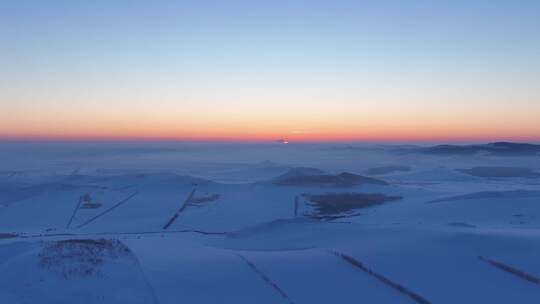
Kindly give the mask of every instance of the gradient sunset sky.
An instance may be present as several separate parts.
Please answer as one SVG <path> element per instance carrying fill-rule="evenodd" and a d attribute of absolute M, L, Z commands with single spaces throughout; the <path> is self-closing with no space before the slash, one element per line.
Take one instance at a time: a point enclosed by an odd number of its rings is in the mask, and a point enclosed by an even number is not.
<path fill-rule="evenodd" d="M 274 140 L 280 138 L 295 140 L 364 140 L 368 141 L 469 140 L 540 140 L 540 0 L 487 0 L 257 1 L 112 1 L 53 1 L 1 0 L 0 5 L 0 139 L 103 139 Z"/>

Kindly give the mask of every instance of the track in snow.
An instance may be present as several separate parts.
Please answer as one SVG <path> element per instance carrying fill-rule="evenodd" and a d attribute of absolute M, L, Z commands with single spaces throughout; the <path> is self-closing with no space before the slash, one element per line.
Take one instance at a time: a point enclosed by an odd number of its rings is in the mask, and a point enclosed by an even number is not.
<path fill-rule="evenodd" d="M 111 211 L 127 202 L 139 193 L 136 191 L 128 197 L 121 201 L 116 204 L 108 209 L 97 215 L 93 217 L 81 224 L 76 227 L 76 228 L 80 228 L 83 227 L 92 222 Z"/>
<path fill-rule="evenodd" d="M 76 214 L 79 209 L 82 202 L 82 196 L 80 196 L 77 204 L 68 222 L 66 226 L 66 229 L 69 229 Z"/>
<path fill-rule="evenodd" d="M 420 304 L 430 304 L 430 302 L 423 297 L 412 291 L 399 284 L 394 282 L 369 268 L 359 261 L 352 257 L 348 255 L 335 251 L 337 252 L 333 252 L 334 255 L 342 259 L 351 265 L 365 272 L 369 275 L 375 278 L 380 281 L 384 284 L 411 298 L 416 302 Z"/>
<path fill-rule="evenodd" d="M 294 304 L 294 303 L 286 293 L 274 282 L 263 272 L 254 264 L 249 260 L 247 258 L 240 254 L 238 254 L 238 257 L 242 259 L 252 270 L 260 276 L 262 280 L 264 280 L 266 284 L 267 284 L 274 290 L 278 293 L 279 293 L 282 298 L 290 304 Z"/>
<path fill-rule="evenodd" d="M 185 200 L 183 205 L 179 208 L 172 218 L 163 226 L 163 230 L 165 230 L 169 228 L 174 222 L 178 217 L 180 213 L 184 211 L 186 209 L 190 202 L 196 190 L 196 188 L 194 188 L 189 195 L 186 200 Z"/>
<path fill-rule="evenodd" d="M 481 256 L 478 256 L 478 259 L 488 263 L 494 267 L 511 274 L 529 282 L 538 285 L 540 285 L 540 278 L 536 277 L 532 275 L 515 268 L 507 265 L 503 263 Z"/>

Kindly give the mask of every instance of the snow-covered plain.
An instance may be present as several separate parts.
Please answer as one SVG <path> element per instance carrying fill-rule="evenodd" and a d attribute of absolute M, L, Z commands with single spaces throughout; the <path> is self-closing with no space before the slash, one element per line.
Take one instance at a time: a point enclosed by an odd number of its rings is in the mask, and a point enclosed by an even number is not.
<path fill-rule="evenodd" d="M 540 153 L 498 155 L 486 153 L 436 154 L 409 146 L 324 144 L 140 143 L 1 143 L 0 148 L 0 303 L 394 303 L 540 303 Z"/>

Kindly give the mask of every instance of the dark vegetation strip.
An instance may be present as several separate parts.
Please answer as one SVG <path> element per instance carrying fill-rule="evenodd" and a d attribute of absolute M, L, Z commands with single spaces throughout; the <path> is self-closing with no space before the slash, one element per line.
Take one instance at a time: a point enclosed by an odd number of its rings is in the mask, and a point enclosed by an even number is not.
<path fill-rule="evenodd" d="M 80 196 L 77 204 L 68 222 L 66 226 L 66 229 L 69 229 L 76 214 L 79 209 L 82 202 L 82 196 Z"/>
<path fill-rule="evenodd" d="M 110 212 L 116 208 L 122 205 L 127 202 L 139 193 L 137 192 L 135 192 L 125 199 L 119 202 L 113 206 L 97 215 L 91 218 L 78 226 L 76 227 L 79 228 L 80 228 L 92 222 L 102 216 Z"/>
<path fill-rule="evenodd" d="M 340 215 L 325 215 L 327 216 L 321 215 L 316 215 L 304 214 L 305 217 L 307 217 L 331 223 L 333 221 L 338 219 L 349 218 L 360 216 L 363 215 L 360 213 L 352 213 L 354 214 Z"/>
<path fill-rule="evenodd" d="M 133 185 L 128 185 L 115 188 L 111 188 L 111 190 L 116 191 L 126 190 L 132 188 L 136 187 L 138 185 L 134 184 L 131 184 Z"/>
<path fill-rule="evenodd" d="M 274 282 L 253 263 L 241 254 L 238 254 L 239 257 L 256 273 L 273 289 L 286 301 L 291 304 L 295 304 L 294 303 L 284 291 Z"/>
<path fill-rule="evenodd" d="M 88 184 L 84 184 L 66 183 L 57 183 L 59 184 L 55 184 L 55 185 L 63 187 L 67 187 L 76 188 L 78 187 L 83 188 L 83 187 L 92 188 L 103 190 L 107 190 L 110 188 L 107 186 L 98 185 Z"/>
<path fill-rule="evenodd" d="M 31 191 L 35 191 L 33 193 L 27 196 L 21 198 L 21 197 L 2 202 L 0 202 L 0 206 L 1 205 L 7 206 L 11 204 L 20 202 L 35 197 L 44 195 L 47 191 L 40 190 L 51 186 L 64 187 L 72 187 L 70 188 L 83 187 L 94 188 L 107 191 L 108 187 L 104 186 L 84 184 L 60 183 L 46 183 L 46 184 L 27 186 L 21 188 L 18 190 Z M 55 188 L 51 191 L 56 191 L 59 189 Z M 36 189 L 37 189 L 37 193 L 35 193 Z"/>
<path fill-rule="evenodd" d="M 478 256 L 479 259 L 486 262 L 495 267 L 499 269 L 514 275 L 520 278 L 530 282 L 537 285 L 540 285 L 540 278 L 536 277 L 533 275 L 524 272 L 520 270 L 502 263 L 482 256 Z"/>
<path fill-rule="evenodd" d="M 196 190 L 196 188 L 194 188 L 189 195 L 182 206 L 180 207 L 174 215 L 163 227 L 164 230 L 168 229 L 170 225 L 172 225 L 177 218 L 178 218 L 179 214 L 185 210 L 189 204 Z"/>
<path fill-rule="evenodd" d="M 365 272 L 371 276 L 377 279 L 386 285 L 398 291 L 399 292 L 408 296 L 416 302 L 422 304 L 429 304 L 430 302 L 421 296 L 414 292 L 409 290 L 403 286 L 399 284 L 394 282 L 369 268 L 359 261 L 352 257 L 348 255 L 338 252 L 333 252 L 333 254 L 347 262 L 353 266 Z"/>
<path fill-rule="evenodd" d="M 213 232 L 197 230 L 187 229 L 185 230 L 179 230 L 157 231 L 128 232 L 107 232 L 85 233 L 50 233 L 26 235 L 22 234 L 21 235 L 0 233 L 0 239 L 5 238 L 21 238 L 26 239 L 46 237 L 69 237 L 88 236 L 119 235 L 144 235 L 163 234 L 186 233 L 194 233 L 204 235 L 226 235 L 230 232 Z"/>
<path fill-rule="evenodd" d="M 9 205 L 23 201 L 28 199 L 31 198 L 41 195 L 42 194 L 32 194 L 25 197 L 19 198 L 18 198 L 2 202 L 0 204 L 1 205 L 8 207 Z"/>
<path fill-rule="evenodd" d="M 154 231 L 132 232 L 121 232 L 117 233 L 113 232 L 111 233 L 107 232 L 93 233 L 98 235 L 102 234 L 106 235 L 108 234 L 127 235 L 148 234 L 153 234 L 174 233 L 195 233 L 205 235 L 225 235 L 229 233 L 230 232 L 211 232 L 198 230 L 190 229 L 185 229 L 183 230 L 178 230 L 158 231 Z M 89 236 L 92 233 L 88 233 Z"/>
<path fill-rule="evenodd" d="M 20 237 L 16 234 L 10 233 L 0 233 L 0 239 L 7 239 Z"/>
<path fill-rule="evenodd" d="M 295 196 L 294 205 L 294 215 L 296 218 L 298 214 L 299 204 L 299 197 L 297 196 Z"/>

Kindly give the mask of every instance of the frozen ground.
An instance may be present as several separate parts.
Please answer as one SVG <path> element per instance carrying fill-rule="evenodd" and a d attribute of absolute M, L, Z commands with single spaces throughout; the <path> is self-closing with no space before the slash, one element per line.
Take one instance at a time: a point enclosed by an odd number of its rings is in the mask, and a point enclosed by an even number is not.
<path fill-rule="evenodd" d="M 316 144 L 114 143 L 101 144 L 23 143 L 2 143 L 0 147 L 0 303 L 387 303 L 540 303 L 540 156 L 533 147 L 502 144 L 482 146 L 424 148 L 405 146 Z"/>

